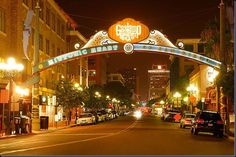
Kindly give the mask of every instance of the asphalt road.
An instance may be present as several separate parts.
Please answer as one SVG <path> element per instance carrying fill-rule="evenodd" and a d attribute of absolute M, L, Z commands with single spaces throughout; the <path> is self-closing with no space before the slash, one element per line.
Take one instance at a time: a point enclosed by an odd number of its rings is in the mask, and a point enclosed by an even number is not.
<path fill-rule="evenodd" d="M 159 117 L 151 116 L 144 116 L 138 120 L 131 116 L 123 116 L 111 121 L 109 121 L 95 125 L 83 126 L 74 127 L 43 134 L 24 136 L 0 140 L 0 154 L 4 156 L 9 155 L 53 155 L 234 155 L 234 143 L 224 138 L 218 138 L 208 134 L 191 135 L 189 129 L 179 129 L 179 123 L 162 122 Z"/>

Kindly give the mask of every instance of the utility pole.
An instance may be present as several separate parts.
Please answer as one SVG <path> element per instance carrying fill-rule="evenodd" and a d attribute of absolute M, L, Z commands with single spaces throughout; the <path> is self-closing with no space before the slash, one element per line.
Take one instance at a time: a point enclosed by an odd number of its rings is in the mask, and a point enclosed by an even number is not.
<path fill-rule="evenodd" d="M 40 124 L 39 115 L 39 82 L 35 83 L 32 89 L 32 130 L 38 130 L 40 129 L 39 124 Z M 39 63 L 39 13 L 40 9 L 39 2 L 37 2 L 35 9 L 35 24 L 34 41 L 34 66 L 37 66 Z M 41 73 L 37 72 L 33 75 L 36 77 L 40 78 L 40 74 Z M 32 70 L 33 72 L 33 69 Z"/>
<path fill-rule="evenodd" d="M 221 69 L 222 68 L 221 72 L 227 72 L 227 59 L 226 61 L 227 55 L 225 49 L 225 6 L 223 0 L 221 0 L 220 7 L 220 56 L 222 63 Z M 226 96 L 226 101 L 223 101 L 225 100 L 221 98 L 225 97 L 222 95 L 224 94 L 220 92 L 222 91 L 221 89 L 219 93 L 223 96 L 220 96 L 220 106 L 221 104 L 225 105 L 226 110 L 225 117 L 226 126 L 225 127 L 225 133 L 228 134 L 229 132 L 229 105 L 227 99 L 228 99 Z"/>

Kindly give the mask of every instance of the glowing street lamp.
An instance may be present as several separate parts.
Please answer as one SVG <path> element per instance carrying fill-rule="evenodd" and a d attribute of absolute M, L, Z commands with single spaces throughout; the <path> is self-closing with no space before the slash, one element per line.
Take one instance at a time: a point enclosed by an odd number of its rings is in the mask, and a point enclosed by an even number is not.
<path fill-rule="evenodd" d="M 23 88 L 18 86 L 17 85 L 15 90 L 17 94 L 18 93 L 21 97 L 28 96 L 29 96 L 29 89 L 27 88 Z"/>
<path fill-rule="evenodd" d="M 95 97 L 96 97 L 100 98 L 101 96 L 101 95 L 97 90 L 95 93 Z"/>
<path fill-rule="evenodd" d="M 160 103 L 162 107 L 163 107 L 163 106 L 165 103 L 165 101 L 161 100 Z"/>
<path fill-rule="evenodd" d="M 0 75 L 2 78 L 6 78 L 9 79 L 9 101 L 8 99 L 9 103 L 8 104 L 9 106 L 8 111 L 9 109 L 8 116 L 8 122 L 9 134 L 11 134 L 10 130 L 11 116 L 11 107 L 13 91 L 13 78 L 20 72 L 24 69 L 24 68 L 23 64 L 17 64 L 15 59 L 11 57 L 12 58 L 8 58 L 7 62 L 5 64 L 4 62 L 0 63 Z M 14 110 L 13 112 L 13 119 L 14 117 Z"/>
<path fill-rule="evenodd" d="M 74 86 L 74 87 L 80 91 L 83 91 L 83 89 L 80 85 L 79 83 L 75 83 Z"/>
<path fill-rule="evenodd" d="M 192 84 L 190 84 L 187 88 L 186 90 L 191 94 L 189 94 L 190 96 L 190 105 L 191 109 L 190 109 L 192 114 L 193 111 L 193 102 L 194 104 L 193 100 L 197 99 L 194 97 L 194 93 L 195 95 L 198 91 L 198 88 Z"/>
<path fill-rule="evenodd" d="M 178 106 L 178 98 L 182 97 L 180 96 L 182 95 L 178 92 L 177 92 L 173 95 L 174 99 L 175 97 L 177 101 L 177 108 Z"/>

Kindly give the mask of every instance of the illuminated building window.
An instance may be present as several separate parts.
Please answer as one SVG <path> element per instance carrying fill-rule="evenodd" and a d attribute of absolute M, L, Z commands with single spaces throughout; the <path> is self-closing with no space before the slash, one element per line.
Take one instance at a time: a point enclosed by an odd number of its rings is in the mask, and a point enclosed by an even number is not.
<path fill-rule="evenodd" d="M 35 8 L 37 0 L 32 0 L 32 5 L 31 6 L 33 11 Z"/>
<path fill-rule="evenodd" d="M 65 27 L 62 23 L 61 28 L 61 35 L 62 39 L 65 39 Z"/>
<path fill-rule="evenodd" d="M 0 9 L 0 31 L 5 33 L 6 29 L 5 31 L 6 27 L 5 29 L 5 21 L 6 23 L 5 19 L 6 21 L 5 16 L 5 12 L 1 7 Z"/>
<path fill-rule="evenodd" d="M 51 26 L 53 31 L 56 31 L 56 21 L 55 14 L 52 13 L 51 16 L 52 21 L 51 22 Z"/>
<path fill-rule="evenodd" d="M 50 9 L 48 8 L 46 8 L 46 23 L 49 27 L 50 25 Z"/>
<path fill-rule="evenodd" d="M 49 54 L 50 50 L 50 44 L 48 39 L 46 39 L 46 54 Z"/>
<path fill-rule="evenodd" d="M 59 36 L 60 36 L 60 27 L 61 29 L 60 25 L 60 21 L 61 20 L 57 19 L 57 24 L 56 31 Z"/>
<path fill-rule="evenodd" d="M 39 34 L 39 49 L 43 51 L 43 38 L 42 34 Z"/>
<path fill-rule="evenodd" d="M 163 68 L 159 65 L 158 64 L 157 69 L 161 69 Z"/>
<path fill-rule="evenodd" d="M 40 3 L 39 4 L 41 11 L 40 9 L 39 16 L 43 21 L 44 19 L 44 4 L 42 0 L 38 2 Z"/>
<path fill-rule="evenodd" d="M 56 56 L 55 44 L 52 44 L 52 52 L 51 52 L 53 57 Z"/>
<path fill-rule="evenodd" d="M 60 55 L 60 48 L 57 48 L 57 56 Z"/>

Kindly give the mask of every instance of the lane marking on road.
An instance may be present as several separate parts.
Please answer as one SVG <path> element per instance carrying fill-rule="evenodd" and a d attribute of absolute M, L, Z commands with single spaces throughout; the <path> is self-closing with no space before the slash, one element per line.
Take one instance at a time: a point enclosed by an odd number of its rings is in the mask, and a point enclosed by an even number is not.
<path fill-rule="evenodd" d="M 56 135 L 54 136 L 59 135 L 65 135 L 68 136 L 66 135 L 71 136 L 82 136 L 95 135 L 104 135 L 115 134 L 113 133 L 73 133 L 75 134 L 67 133 L 55 133 L 49 136 L 53 136 Z"/>
<path fill-rule="evenodd" d="M 13 146 L 18 145 L 22 144 L 27 145 L 35 143 L 39 143 L 48 142 L 46 141 L 37 141 L 33 140 L 35 141 L 29 141 L 25 140 L 23 141 L 18 141 L 13 143 L 9 143 L 1 144 L 0 146 L 1 148 L 5 147 L 9 148 L 10 147 L 15 147 Z"/>
<path fill-rule="evenodd" d="M 120 134 L 126 132 L 130 129 L 134 127 L 137 123 L 137 120 L 135 121 L 128 127 L 122 130 L 115 133 L 102 136 L 91 138 L 86 139 L 82 140 L 72 141 L 63 143 L 59 143 L 50 145 L 41 146 L 29 148 L 15 150 L 2 152 L 0 154 L 2 155 L 15 153 L 19 152 L 23 152 L 27 151 L 40 149 L 53 147 L 65 145 L 78 143 L 90 141 L 104 138 Z"/>

